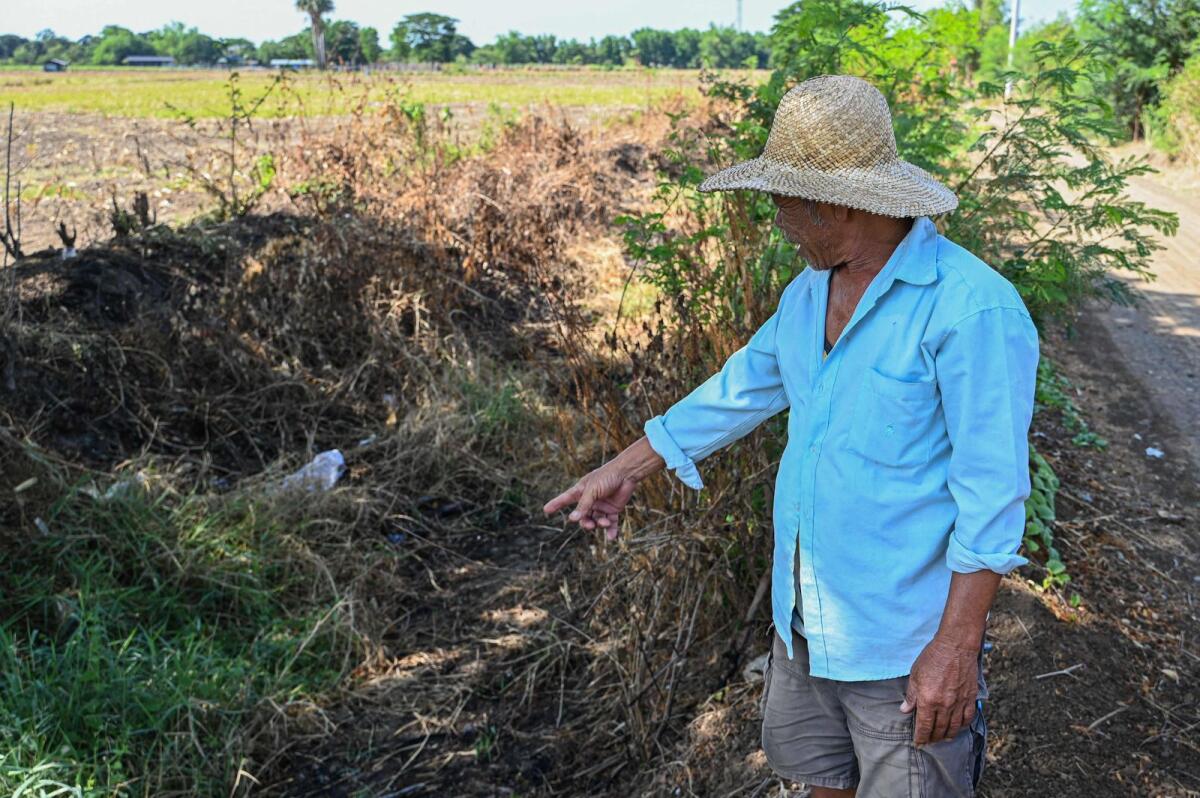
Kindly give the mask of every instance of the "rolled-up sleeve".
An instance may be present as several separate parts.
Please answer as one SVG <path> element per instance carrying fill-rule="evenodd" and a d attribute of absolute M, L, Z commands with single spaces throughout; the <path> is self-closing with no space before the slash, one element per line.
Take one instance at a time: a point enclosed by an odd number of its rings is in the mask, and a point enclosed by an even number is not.
<path fill-rule="evenodd" d="M 1014 307 L 994 307 L 974 312 L 953 325 L 936 353 L 936 371 L 951 449 L 948 471 L 948 487 L 957 505 L 957 516 L 947 547 L 946 562 L 951 570 L 964 573 L 986 570 L 1004 574 L 1029 561 L 1016 553 L 1021 545 L 1025 522 L 1024 504 L 1030 493 L 1028 441 L 1039 352 L 1037 330 L 1025 309 Z"/>
<path fill-rule="evenodd" d="M 761 423 L 789 406 L 779 369 L 775 339 L 780 310 L 778 308 L 741 349 L 731 355 L 720 370 L 663 413 L 646 420 L 643 429 L 650 444 L 663 458 L 666 464 L 685 485 L 699 491 L 704 485 L 695 463 L 711 453 L 745 436 Z"/>

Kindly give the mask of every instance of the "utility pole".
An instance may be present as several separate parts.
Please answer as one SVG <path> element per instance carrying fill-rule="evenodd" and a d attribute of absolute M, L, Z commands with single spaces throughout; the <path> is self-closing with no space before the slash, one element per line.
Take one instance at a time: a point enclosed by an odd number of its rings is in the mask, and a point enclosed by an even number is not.
<path fill-rule="evenodd" d="M 742 30 L 743 18 L 743 0 L 737 0 L 736 28 L 739 32 Z"/>
<path fill-rule="evenodd" d="M 1007 61 L 1007 66 L 1010 71 L 1013 66 L 1014 52 L 1018 36 L 1020 7 L 1020 0 L 1012 0 L 1009 42 Z M 1011 77 L 1006 80 L 1005 93 L 1005 100 L 1010 99 L 1013 88 L 1013 81 Z"/>

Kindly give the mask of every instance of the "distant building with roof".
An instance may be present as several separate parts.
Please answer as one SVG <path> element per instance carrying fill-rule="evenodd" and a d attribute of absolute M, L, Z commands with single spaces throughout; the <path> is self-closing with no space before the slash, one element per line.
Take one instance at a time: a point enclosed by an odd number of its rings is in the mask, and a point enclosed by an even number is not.
<path fill-rule="evenodd" d="M 43 71 L 48 72 L 61 72 L 67 70 L 69 63 L 68 61 L 61 59 L 48 59 L 43 65 Z"/>
<path fill-rule="evenodd" d="M 146 55 L 132 55 L 126 57 L 122 60 L 122 64 L 129 66 L 151 66 L 156 67 L 173 66 L 176 60 L 170 56 Z"/>
<path fill-rule="evenodd" d="M 282 68 L 299 69 L 316 67 L 314 59 L 283 59 L 277 58 L 269 60 L 269 66 L 275 68 Z"/>

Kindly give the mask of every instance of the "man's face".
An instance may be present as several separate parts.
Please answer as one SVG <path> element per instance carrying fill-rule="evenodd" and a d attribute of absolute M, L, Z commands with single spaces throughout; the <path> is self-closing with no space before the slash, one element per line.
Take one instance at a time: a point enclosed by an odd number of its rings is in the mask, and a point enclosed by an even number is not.
<path fill-rule="evenodd" d="M 810 266 L 818 270 L 829 269 L 836 265 L 833 257 L 832 236 L 833 220 L 822 218 L 819 205 L 802 198 L 772 194 L 777 210 L 775 225 L 779 227 L 787 241 L 795 245 L 799 253 Z"/>

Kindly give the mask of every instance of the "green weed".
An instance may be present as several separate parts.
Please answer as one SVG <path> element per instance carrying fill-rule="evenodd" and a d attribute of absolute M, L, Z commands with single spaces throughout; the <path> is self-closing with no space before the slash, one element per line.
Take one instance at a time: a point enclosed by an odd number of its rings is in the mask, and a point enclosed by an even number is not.
<path fill-rule="evenodd" d="M 499 386 L 468 381 L 463 381 L 463 393 L 468 414 L 473 418 L 482 439 L 487 439 L 499 436 L 508 431 L 521 428 L 529 419 L 530 415 L 523 398 L 525 388 L 518 380 L 505 379 Z"/>
<path fill-rule="evenodd" d="M 481 762 L 490 762 L 498 752 L 498 731 L 495 725 L 487 725 L 480 733 L 475 742 L 474 749 L 477 760 Z"/>
<path fill-rule="evenodd" d="M 1042 588 L 1059 587 L 1070 581 L 1070 576 L 1054 543 L 1052 527 L 1056 519 L 1056 498 L 1060 483 L 1052 468 L 1042 455 L 1030 446 L 1030 459 L 1031 493 L 1025 504 L 1026 520 L 1023 544 L 1026 551 L 1032 553 L 1045 552 L 1046 558 L 1045 566 L 1047 573 L 1042 582 Z"/>
<path fill-rule="evenodd" d="M 1072 386 L 1067 378 L 1058 373 L 1052 362 L 1043 358 L 1039 363 L 1036 383 L 1035 402 L 1038 406 L 1054 408 L 1060 411 L 1064 427 L 1073 434 L 1072 442 L 1077 446 L 1104 449 L 1109 443 L 1101 436 L 1092 432 L 1068 393 Z"/>
<path fill-rule="evenodd" d="M 11 795 L 157 795 L 182 790 L 189 794 L 228 794 L 238 771 L 252 757 L 257 720 L 266 707 L 285 707 L 335 688 L 356 645 L 336 596 L 325 589 L 300 531 L 285 528 L 261 507 L 235 502 L 220 507 L 199 499 L 171 500 L 132 494 L 126 498 L 99 503 L 79 495 L 63 502 L 45 522 L 50 533 L 3 541 L 0 658 L 0 793 Z"/>

